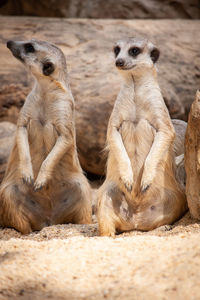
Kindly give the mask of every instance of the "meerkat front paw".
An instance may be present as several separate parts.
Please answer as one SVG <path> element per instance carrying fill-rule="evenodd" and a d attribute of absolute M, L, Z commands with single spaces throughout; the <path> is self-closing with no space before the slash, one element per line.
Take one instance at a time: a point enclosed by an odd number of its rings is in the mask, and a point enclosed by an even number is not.
<path fill-rule="evenodd" d="M 148 168 L 148 172 L 145 172 L 144 170 L 141 182 L 141 193 L 145 193 L 149 188 L 151 185 L 153 181 L 155 176 L 154 177 L 154 172 L 151 172 Z"/>
<path fill-rule="evenodd" d="M 40 190 L 47 184 L 48 180 L 47 176 L 45 176 L 39 173 L 34 184 L 34 189 L 35 191 Z"/>
<path fill-rule="evenodd" d="M 142 184 L 141 185 L 141 193 L 145 193 L 149 188 L 151 184 L 152 183 L 144 183 Z"/>
<path fill-rule="evenodd" d="M 31 185 L 32 185 L 34 181 L 34 177 L 32 167 L 31 168 L 23 169 L 23 171 L 21 171 L 21 177 L 24 183 Z"/>
<path fill-rule="evenodd" d="M 127 191 L 130 192 L 132 191 L 133 185 L 133 173 L 131 168 L 129 168 L 129 170 L 128 168 L 124 174 L 124 172 L 120 174 L 120 179 L 124 185 Z"/>

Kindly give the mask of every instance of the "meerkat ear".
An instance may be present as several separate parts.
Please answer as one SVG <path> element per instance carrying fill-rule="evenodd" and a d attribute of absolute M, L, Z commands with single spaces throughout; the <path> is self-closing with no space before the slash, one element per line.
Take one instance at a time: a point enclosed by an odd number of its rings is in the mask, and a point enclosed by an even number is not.
<path fill-rule="evenodd" d="M 53 63 L 49 62 L 45 62 L 43 65 L 43 74 L 46 76 L 48 76 L 53 73 L 55 68 L 54 67 Z"/>
<path fill-rule="evenodd" d="M 159 52 L 158 48 L 153 48 L 151 51 L 150 56 L 154 64 L 155 63 L 156 63 L 159 58 L 160 54 L 160 50 Z"/>

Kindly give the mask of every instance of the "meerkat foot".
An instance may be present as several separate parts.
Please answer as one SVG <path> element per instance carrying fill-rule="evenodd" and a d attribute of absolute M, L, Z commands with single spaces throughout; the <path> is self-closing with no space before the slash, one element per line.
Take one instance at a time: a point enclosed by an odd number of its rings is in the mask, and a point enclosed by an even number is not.
<path fill-rule="evenodd" d="M 98 224 L 100 237 L 101 236 L 115 237 L 116 228 L 115 227 L 115 223 L 112 216 L 109 216 L 107 215 L 105 209 L 104 211 L 105 207 L 103 210 L 101 208 L 98 215 Z"/>
<path fill-rule="evenodd" d="M 115 238 L 116 237 L 115 232 L 105 232 L 101 233 L 100 231 L 100 236 L 105 236 Z"/>
<path fill-rule="evenodd" d="M 106 229 L 101 227 L 100 225 L 99 228 L 99 232 L 100 236 L 105 236 L 115 238 L 115 229 L 111 229 L 107 228 Z"/>

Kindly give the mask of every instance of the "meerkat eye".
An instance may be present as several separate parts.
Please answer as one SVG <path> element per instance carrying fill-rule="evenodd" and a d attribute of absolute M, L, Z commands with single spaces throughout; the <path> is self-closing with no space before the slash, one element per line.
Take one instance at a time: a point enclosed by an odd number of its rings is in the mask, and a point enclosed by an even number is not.
<path fill-rule="evenodd" d="M 31 53 L 35 52 L 35 50 L 32 44 L 30 43 L 28 43 L 24 45 L 25 52 L 27 53 Z"/>
<path fill-rule="evenodd" d="M 43 74 L 47 76 L 48 76 L 54 72 L 54 67 L 53 63 L 49 62 L 45 62 L 44 64 L 43 62 Z"/>
<path fill-rule="evenodd" d="M 134 48 L 130 48 L 128 52 L 130 56 L 136 57 L 141 51 L 140 52 L 140 48 L 136 47 L 132 47 Z"/>
<path fill-rule="evenodd" d="M 119 46 L 116 46 L 114 49 L 115 56 L 117 57 L 118 53 L 119 55 L 120 50 L 121 50 Z"/>

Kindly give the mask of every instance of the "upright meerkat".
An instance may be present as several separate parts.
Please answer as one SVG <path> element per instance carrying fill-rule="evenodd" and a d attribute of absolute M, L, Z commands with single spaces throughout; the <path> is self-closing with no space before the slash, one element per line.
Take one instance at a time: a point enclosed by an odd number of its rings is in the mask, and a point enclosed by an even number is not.
<path fill-rule="evenodd" d="M 8 41 L 7 46 L 15 57 L 21 61 L 35 77 L 35 84 L 19 114 L 17 125 L 17 130 L 13 148 L 10 155 L 6 172 L 5 177 L 0 188 L 0 226 L 13 227 L 23 233 L 28 233 L 34 230 L 39 230 L 48 225 L 72 222 L 73 223 L 91 223 L 91 200 L 90 187 L 83 173 L 78 160 L 76 145 L 74 117 L 74 100 L 70 88 L 67 73 L 66 63 L 64 55 L 61 50 L 54 45 L 47 42 L 35 40 L 29 41 Z"/>
<path fill-rule="evenodd" d="M 175 175 L 175 167 L 174 152 L 173 148 L 178 152 L 177 147 L 173 147 L 175 137 L 175 131 L 161 93 L 157 80 L 157 73 L 155 65 L 159 57 L 159 50 L 149 41 L 142 38 L 127 38 L 119 41 L 114 48 L 114 52 L 116 59 L 116 66 L 120 72 L 123 81 L 122 86 L 116 101 L 108 124 L 107 137 L 108 156 L 106 180 L 98 192 L 98 212 L 99 230 L 101 235 L 114 236 L 116 231 L 120 232 L 134 229 L 145 230 L 150 230 L 162 225 L 172 223 L 182 215 L 187 209 L 185 193 L 183 187 L 178 181 Z"/>

